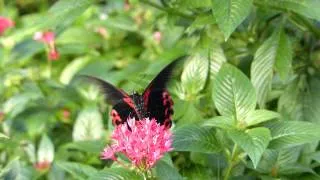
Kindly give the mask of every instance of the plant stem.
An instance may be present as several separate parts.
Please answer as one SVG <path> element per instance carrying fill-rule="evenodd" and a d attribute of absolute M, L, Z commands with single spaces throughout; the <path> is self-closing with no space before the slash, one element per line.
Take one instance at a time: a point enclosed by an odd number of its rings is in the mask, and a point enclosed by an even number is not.
<path fill-rule="evenodd" d="M 234 144 L 234 145 L 231 156 L 229 159 L 228 166 L 225 173 L 224 178 L 224 180 L 228 180 L 231 173 L 231 171 L 235 163 L 234 160 L 237 156 L 237 144 Z"/>
<path fill-rule="evenodd" d="M 143 175 L 144 180 L 147 180 L 148 179 L 148 175 L 146 171 L 145 171 L 142 173 Z"/>
<path fill-rule="evenodd" d="M 52 73 L 52 62 L 49 58 L 47 59 L 48 65 L 48 78 L 51 79 Z"/>
<path fill-rule="evenodd" d="M 185 14 L 174 9 L 169 8 L 165 8 L 155 3 L 151 2 L 147 0 L 140 0 L 140 2 L 141 2 L 148 5 L 158 9 L 162 11 L 164 11 L 170 14 L 174 14 L 188 19 L 192 19 L 193 21 L 194 17 L 193 16 L 186 14 Z"/>

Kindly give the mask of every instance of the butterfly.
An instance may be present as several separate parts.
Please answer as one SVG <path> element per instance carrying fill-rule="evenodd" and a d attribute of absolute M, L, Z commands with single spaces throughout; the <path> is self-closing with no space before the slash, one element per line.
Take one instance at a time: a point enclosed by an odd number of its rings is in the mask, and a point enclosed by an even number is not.
<path fill-rule="evenodd" d="M 163 69 L 160 72 L 149 84 L 145 89 L 142 94 L 135 92 L 130 95 L 124 91 L 105 81 L 96 77 L 90 76 L 84 76 L 91 81 L 98 85 L 101 89 L 107 103 L 113 106 L 110 115 L 111 113 L 112 124 L 116 126 L 122 124 L 126 122 L 128 118 L 134 118 L 138 120 L 145 118 L 155 119 L 159 124 L 163 125 L 167 128 L 170 128 L 172 124 L 173 107 L 174 103 L 166 87 L 167 84 L 175 68 L 179 63 L 185 59 L 184 57 L 180 57 L 172 62 Z"/>

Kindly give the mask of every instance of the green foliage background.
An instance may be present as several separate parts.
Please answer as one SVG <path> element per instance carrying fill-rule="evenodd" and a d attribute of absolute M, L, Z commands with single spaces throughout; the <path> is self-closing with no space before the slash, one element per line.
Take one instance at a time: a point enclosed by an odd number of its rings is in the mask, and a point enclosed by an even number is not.
<path fill-rule="evenodd" d="M 79 82 L 77 75 L 84 74 L 100 77 L 129 92 L 143 90 L 151 79 L 167 64 L 181 55 L 189 55 L 186 63 L 180 67 L 169 88 L 174 100 L 174 151 L 165 156 L 153 169 L 153 174 L 160 179 L 320 179 L 320 169 L 320 79 L 320 0 L 200 0 L 110 0 L 106 1 L 82 0 L 26 0 L 6 1 L 0 0 L 1 15 L 12 18 L 17 24 L 0 37 L 0 99 L 1 103 L 0 132 L 0 178 L 8 179 L 144 179 L 140 174 L 107 161 L 100 160 L 99 155 L 105 145 L 109 142 L 112 129 L 109 114 L 110 107 L 104 103 L 97 87 Z M 56 45 L 61 57 L 56 61 L 48 61 L 44 45 L 32 39 L 34 32 L 51 30 L 57 33 Z M 51 162 L 48 169 L 35 168 L 38 162 Z M 154 32 L 161 32 L 160 43 L 154 38 Z"/>

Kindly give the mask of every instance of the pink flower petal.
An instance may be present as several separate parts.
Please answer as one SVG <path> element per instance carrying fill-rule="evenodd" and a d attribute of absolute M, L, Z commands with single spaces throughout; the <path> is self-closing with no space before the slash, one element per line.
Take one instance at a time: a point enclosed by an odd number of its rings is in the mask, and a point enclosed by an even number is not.
<path fill-rule="evenodd" d="M 110 148 L 105 148 L 103 154 L 102 159 L 111 159 L 115 157 L 114 154 L 119 153 L 126 155 L 137 168 L 146 170 L 147 169 L 152 168 L 155 163 L 167 152 L 171 151 L 173 148 L 171 147 L 172 143 L 172 135 L 169 129 L 167 129 L 162 125 L 158 124 L 156 120 L 147 118 L 137 121 L 134 119 L 129 118 L 125 124 L 118 125 L 113 132 L 112 139 L 114 143 Z"/>
<path fill-rule="evenodd" d="M 55 39 L 55 35 L 54 32 L 50 31 L 45 31 L 47 32 L 36 32 L 33 37 L 34 40 L 42 42 L 46 44 L 54 43 Z"/>

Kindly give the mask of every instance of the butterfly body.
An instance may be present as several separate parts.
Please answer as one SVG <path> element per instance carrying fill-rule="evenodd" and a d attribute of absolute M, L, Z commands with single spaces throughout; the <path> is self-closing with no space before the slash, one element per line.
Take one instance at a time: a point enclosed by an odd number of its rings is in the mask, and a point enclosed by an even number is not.
<path fill-rule="evenodd" d="M 118 125 L 126 122 L 127 118 L 134 118 L 138 120 L 141 119 L 148 118 L 152 119 L 152 118 L 156 119 L 159 124 L 164 125 L 168 128 L 170 128 L 172 123 L 173 107 L 173 101 L 170 95 L 165 89 L 161 91 L 153 92 L 149 94 L 145 94 L 145 96 L 135 93 L 128 96 L 131 98 L 124 98 L 112 108 L 111 113 L 110 113 L 113 125 Z M 145 102 L 147 96 L 149 98 L 147 102 L 149 103 Z"/>
<path fill-rule="evenodd" d="M 118 125 L 126 122 L 128 118 L 135 118 L 136 120 L 140 120 L 145 118 L 154 119 L 160 124 L 165 126 L 166 128 L 170 128 L 172 124 L 173 106 L 173 101 L 169 93 L 166 88 L 166 85 L 172 73 L 173 69 L 183 58 L 179 58 L 167 66 L 152 80 L 142 94 L 136 93 L 129 95 L 122 90 L 115 87 L 111 84 L 105 81 L 95 77 L 87 76 L 86 77 L 98 84 L 101 88 L 105 95 L 106 102 L 114 106 L 113 107 L 110 113 L 113 125 Z"/>

